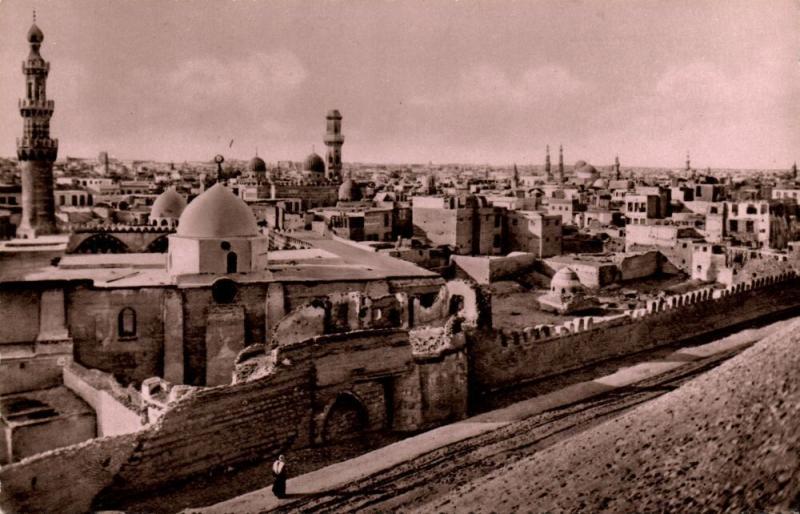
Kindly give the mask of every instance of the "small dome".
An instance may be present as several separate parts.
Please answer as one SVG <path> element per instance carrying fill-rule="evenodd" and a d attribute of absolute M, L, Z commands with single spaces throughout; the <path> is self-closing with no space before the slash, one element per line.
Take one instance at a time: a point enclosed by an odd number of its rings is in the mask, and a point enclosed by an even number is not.
<path fill-rule="evenodd" d="M 167 218 L 179 218 L 186 206 L 186 201 L 180 194 L 176 192 L 174 188 L 169 188 L 158 196 L 151 207 L 150 215 L 150 219 Z"/>
<path fill-rule="evenodd" d="M 217 183 L 195 199 L 185 208 L 179 220 L 177 235 L 182 237 L 199 238 L 252 237 L 257 236 L 259 232 L 255 217 L 247 204 L 222 185 Z"/>
<path fill-rule="evenodd" d="M 267 170 L 266 164 L 264 160 L 257 156 L 255 156 L 249 161 L 247 169 L 251 172 L 266 172 Z"/>
<path fill-rule="evenodd" d="M 579 160 L 573 165 L 574 170 L 577 170 L 587 165 L 586 161 L 580 160 Z"/>
<path fill-rule="evenodd" d="M 311 171 L 315 173 L 325 174 L 325 163 L 323 159 L 317 154 L 313 152 L 307 156 L 304 162 L 304 171 Z"/>
<path fill-rule="evenodd" d="M 44 38 L 43 33 L 34 22 L 30 28 L 27 35 L 27 38 L 30 43 L 41 43 Z"/>
<path fill-rule="evenodd" d="M 338 199 L 345 202 L 361 200 L 361 193 L 360 188 L 356 185 L 352 179 L 346 179 L 340 186 L 338 192 Z"/>
<path fill-rule="evenodd" d="M 563 267 L 555 273 L 551 281 L 551 292 L 559 294 L 566 293 L 573 293 L 583 289 L 576 273 L 570 267 Z"/>

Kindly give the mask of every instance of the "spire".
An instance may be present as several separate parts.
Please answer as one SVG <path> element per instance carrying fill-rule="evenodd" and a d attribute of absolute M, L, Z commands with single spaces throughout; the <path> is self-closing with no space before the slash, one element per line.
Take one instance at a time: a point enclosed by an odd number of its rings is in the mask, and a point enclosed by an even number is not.
<path fill-rule="evenodd" d="M 513 173 L 512 178 L 511 185 L 513 189 L 517 189 L 519 186 L 519 174 L 518 169 L 516 163 L 514 163 L 513 168 Z"/>
<path fill-rule="evenodd" d="M 690 155 L 688 150 L 687 149 L 686 156 L 685 171 L 689 172 L 691 169 Z"/>
<path fill-rule="evenodd" d="M 615 180 L 620 180 L 621 176 L 620 167 L 620 163 L 618 155 L 615 155 L 614 172 L 615 170 Z"/>
<path fill-rule="evenodd" d="M 546 145 L 546 152 L 545 165 L 546 179 L 548 182 L 552 181 L 551 165 L 549 145 Z"/>
<path fill-rule="evenodd" d="M 797 180 L 798 178 L 798 171 L 797 164 L 798 163 L 794 162 L 792 168 L 792 175 L 794 180 Z"/>
<path fill-rule="evenodd" d="M 559 144 L 559 162 L 558 167 L 559 179 L 559 183 L 563 184 L 565 180 L 564 175 L 564 170 L 563 149 L 563 145 Z"/>

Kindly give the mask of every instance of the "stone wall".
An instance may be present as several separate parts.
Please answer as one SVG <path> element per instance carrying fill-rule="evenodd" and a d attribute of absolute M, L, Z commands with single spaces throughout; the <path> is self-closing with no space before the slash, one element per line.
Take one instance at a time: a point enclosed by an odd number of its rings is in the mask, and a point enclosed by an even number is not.
<path fill-rule="evenodd" d="M 63 368 L 63 384 L 91 406 L 95 413 L 98 437 L 117 435 L 136 432 L 142 428 L 140 412 L 137 406 L 141 404 L 138 393 L 132 390 L 123 389 L 110 375 L 103 373 L 98 370 L 88 370 L 75 362 Z"/>
<path fill-rule="evenodd" d="M 620 315 L 602 318 L 577 318 L 562 325 L 540 325 L 519 331 L 505 329 L 473 331 L 468 334 L 468 348 L 471 386 L 478 390 L 497 389 L 579 368 L 595 362 L 640 351 L 706 334 L 756 320 L 761 317 L 800 306 L 800 281 L 794 271 L 774 276 L 766 277 L 724 289 L 708 288 L 680 295 L 650 301 L 647 307 L 629 311 Z"/>

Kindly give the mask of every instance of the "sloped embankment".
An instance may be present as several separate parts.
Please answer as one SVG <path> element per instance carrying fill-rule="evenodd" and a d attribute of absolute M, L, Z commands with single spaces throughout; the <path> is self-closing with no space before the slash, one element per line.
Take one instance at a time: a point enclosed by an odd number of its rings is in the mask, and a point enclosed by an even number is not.
<path fill-rule="evenodd" d="M 458 488 L 432 505 L 424 505 L 424 511 L 505 512 L 509 511 L 644 512 L 662 511 L 698 512 L 702 510 L 737 512 L 797 508 L 800 501 L 800 321 L 766 338 L 733 359 L 677 389 L 622 416 L 580 434 L 532 456 Z"/>

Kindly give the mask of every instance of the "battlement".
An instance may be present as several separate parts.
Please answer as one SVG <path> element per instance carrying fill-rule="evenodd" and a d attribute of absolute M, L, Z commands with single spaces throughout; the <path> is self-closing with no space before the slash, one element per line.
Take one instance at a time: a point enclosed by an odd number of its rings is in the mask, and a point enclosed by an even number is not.
<path fill-rule="evenodd" d="M 682 294 L 648 301 L 646 307 L 626 310 L 624 313 L 606 317 L 578 317 L 559 325 L 545 324 L 528 327 L 521 330 L 500 329 L 497 333 L 499 343 L 503 346 L 515 345 L 545 341 L 580 333 L 604 329 L 625 324 L 636 323 L 645 318 L 680 309 L 693 309 L 700 304 L 711 303 L 733 296 L 798 279 L 798 274 L 794 271 L 788 271 L 783 273 L 757 278 L 722 289 L 712 287 L 708 287 Z"/>
<path fill-rule="evenodd" d="M 269 182 L 275 186 L 294 187 L 324 187 L 339 186 L 342 181 L 325 179 L 313 180 L 306 180 L 302 179 L 300 180 L 273 180 Z"/>
<path fill-rule="evenodd" d="M 111 232 L 118 233 L 173 233 L 175 230 L 165 226 L 143 225 L 131 225 L 116 223 L 99 225 L 88 223 L 74 224 L 69 225 L 69 230 L 76 233 L 107 233 Z"/>

